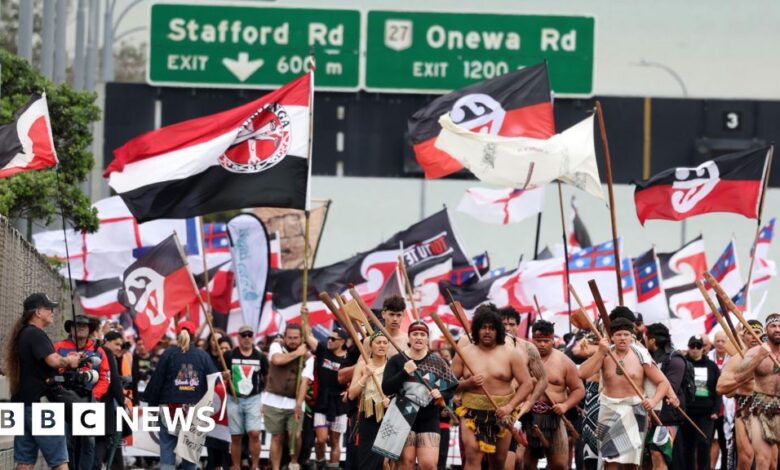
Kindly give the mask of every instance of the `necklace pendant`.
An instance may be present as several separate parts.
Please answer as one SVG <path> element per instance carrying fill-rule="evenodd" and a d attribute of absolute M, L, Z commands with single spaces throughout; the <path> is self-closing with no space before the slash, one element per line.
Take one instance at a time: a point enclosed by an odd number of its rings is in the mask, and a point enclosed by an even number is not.
<path fill-rule="evenodd" d="M 623 371 L 619 366 L 616 370 L 616 375 L 622 376 L 623 375 Z M 618 363 L 622 366 L 624 367 L 624 363 L 623 360 L 619 360 Z"/>
<path fill-rule="evenodd" d="M 773 373 L 775 374 L 780 373 L 780 367 L 779 369 L 777 365 L 774 365 L 773 368 Z"/>

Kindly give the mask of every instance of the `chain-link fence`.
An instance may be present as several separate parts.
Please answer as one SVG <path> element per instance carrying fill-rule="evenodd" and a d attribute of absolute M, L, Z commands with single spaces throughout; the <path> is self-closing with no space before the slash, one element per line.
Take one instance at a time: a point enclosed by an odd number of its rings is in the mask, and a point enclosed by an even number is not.
<path fill-rule="evenodd" d="M 24 299 L 33 292 L 45 292 L 54 300 L 62 303 L 55 317 L 55 322 L 46 329 L 53 342 L 65 336 L 63 329 L 64 320 L 71 315 L 70 300 L 67 282 L 27 240 L 12 226 L 7 218 L 0 216 L 0 369 L 4 370 L 4 345 L 8 343 L 8 337 L 21 313 Z"/>

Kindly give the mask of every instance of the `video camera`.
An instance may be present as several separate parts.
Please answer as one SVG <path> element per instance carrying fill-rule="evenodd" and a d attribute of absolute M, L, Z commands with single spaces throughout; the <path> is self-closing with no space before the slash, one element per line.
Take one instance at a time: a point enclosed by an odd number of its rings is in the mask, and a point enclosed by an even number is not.
<path fill-rule="evenodd" d="M 76 369 L 67 369 L 47 380 L 47 384 L 51 387 L 63 387 L 71 390 L 80 391 L 85 391 L 87 387 L 91 386 L 97 383 L 99 375 L 95 368 L 99 366 L 101 361 L 100 357 L 94 356 L 81 358 Z M 88 367 L 88 370 L 79 370 Z"/>

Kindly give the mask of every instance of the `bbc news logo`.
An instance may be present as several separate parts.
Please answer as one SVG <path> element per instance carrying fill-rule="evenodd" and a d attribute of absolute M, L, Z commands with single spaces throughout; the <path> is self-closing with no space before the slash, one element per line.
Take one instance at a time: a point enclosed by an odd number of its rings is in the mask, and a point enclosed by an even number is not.
<path fill-rule="evenodd" d="M 167 406 L 135 408 L 128 413 L 124 408 L 116 408 L 116 432 L 121 432 L 125 422 L 133 432 L 159 432 L 163 421 L 167 429 L 189 429 L 204 433 L 212 431 L 216 425 L 214 408 L 205 406 L 194 408 L 178 408 L 172 411 Z M 73 436 L 106 436 L 106 409 L 104 403 L 72 403 L 71 408 L 71 430 Z M 37 436 L 50 436 L 65 435 L 66 413 L 65 403 L 31 403 L 31 434 Z M 0 436 L 11 436 L 24 435 L 26 431 L 25 426 L 24 403 L 0 403 Z"/>

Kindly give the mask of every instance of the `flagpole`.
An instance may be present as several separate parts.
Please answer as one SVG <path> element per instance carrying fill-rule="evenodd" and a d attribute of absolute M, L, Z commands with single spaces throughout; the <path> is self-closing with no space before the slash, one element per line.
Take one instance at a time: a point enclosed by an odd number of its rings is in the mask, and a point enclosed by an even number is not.
<path fill-rule="evenodd" d="M 208 318 L 212 313 L 212 306 L 209 285 L 209 276 L 206 252 L 205 248 L 203 216 L 197 217 L 199 234 L 199 243 L 202 259 L 206 297 L 206 307 L 205 311 Z M 209 324 L 210 331 L 213 335 L 214 330 L 211 324 Z"/>
<path fill-rule="evenodd" d="M 309 333 L 308 328 L 308 314 L 307 305 L 308 283 L 309 263 L 308 254 L 309 250 L 311 195 L 310 187 L 311 183 L 312 159 L 313 137 L 313 113 L 314 101 L 315 69 L 314 52 L 312 47 L 309 54 L 310 66 L 309 103 L 308 143 L 307 166 L 307 185 L 305 206 L 304 213 L 304 257 L 302 291 L 301 312 L 301 322 L 304 341 Z M 300 356 L 298 363 L 298 369 L 295 392 L 297 394 L 302 381 L 302 374 L 305 362 L 305 356 Z M 296 444 L 297 434 L 293 433 L 290 437 L 290 456 L 294 457 L 296 454 Z"/>
<path fill-rule="evenodd" d="M 64 213 L 64 206 L 61 196 L 62 192 L 60 187 L 61 183 L 59 173 L 60 167 L 59 164 L 55 170 L 55 174 L 57 185 L 58 202 L 59 202 L 62 225 L 63 234 L 65 246 L 69 289 L 71 310 L 73 324 L 76 324 L 75 298 L 74 295 L 71 267 L 68 244 L 66 226 L 66 221 Z M 74 343 L 76 346 L 76 351 L 78 352 L 80 348 L 78 342 L 74 336 Z"/>
<path fill-rule="evenodd" d="M 398 264 L 402 274 L 406 287 L 407 294 L 409 298 L 412 308 L 413 313 L 416 321 L 420 321 L 420 316 L 415 303 L 414 298 L 413 286 L 411 284 L 402 254 L 398 258 Z"/>
<path fill-rule="evenodd" d="M 609 205 L 611 220 L 611 224 L 615 262 L 615 266 L 619 305 L 623 306 L 623 290 L 622 286 L 620 253 L 616 219 L 611 161 L 605 125 L 600 101 L 597 100 L 595 104 L 596 112 L 600 129 L 601 138 L 605 161 L 605 165 L 608 187 Z"/>
<path fill-rule="evenodd" d="M 214 333 L 214 329 L 212 317 L 208 310 L 204 307 L 204 303 L 199 291 L 197 284 L 192 273 L 189 269 L 189 264 L 185 253 L 182 247 L 176 232 L 174 230 L 173 234 L 176 246 L 183 263 L 187 269 L 189 274 L 189 278 L 195 291 L 200 306 L 206 313 L 205 317 L 211 332 L 210 336 L 212 342 L 212 346 L 217 352 L 222 368 L 224 372 L 229 372 L 227 365 Z M 228 380 L 230 387 L 231 394 L 236 402 L 239 401 L 234 388 L 232 380 Z"/>
<path fill-rule="evenodd" d="M 751 285 L 757 246 L 759 240 L 761 228 L 763 208 L 764 208 L 765 196 L 768 186 L 769 180 L 771 173 L 771 167 L 774 150 L 774 145 L 771 145 L 768 153 L 768 157 L 763 180 L 763 186 L 760 199 L 757 217 L 757 224 L 750 261 L 744 300 L 746 310 L 750 304 L 748 302 Z"/>
<path fill-rule="evenodd" d="M 568 320 L 569 332 L 572 332 L 571 313 L 571 295 L 568 286 L 570 285 L 569 264 L 568 266 L 569 259 L 567 237 L 567 229 L 565 221 L 563 201 L 562 190 L 562 184 L 559 180 L 557 183 L 558 189 L 560 211 L 562 227 L 562 234 L 564 253 L 564 271 L 566 279 L 567 290 Z"/>
<path fill-rule="evenodd" d="M 542 217 L 542 212 L 540 211 L 537 216 L 534 247 L 534 258 L 532 259 L 536 260 L 538 256 L 539 243 L 540 239 L 540 228 Z"/>

